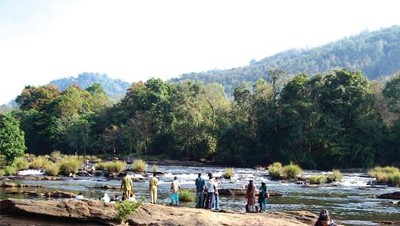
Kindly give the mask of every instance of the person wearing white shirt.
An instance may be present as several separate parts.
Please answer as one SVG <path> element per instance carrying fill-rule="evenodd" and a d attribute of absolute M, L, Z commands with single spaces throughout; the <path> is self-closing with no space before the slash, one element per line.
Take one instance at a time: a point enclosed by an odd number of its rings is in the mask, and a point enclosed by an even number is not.
<path fill-rule="evenodd" d="M 209 173 L 208 176 L 209 176 L 209 180 L 207 182 L 207 200 L 205 208 L 211 209 L 212 208 L 212 204 L 214 200 L 215 190 L 215 181 L 211 173 Z"/>

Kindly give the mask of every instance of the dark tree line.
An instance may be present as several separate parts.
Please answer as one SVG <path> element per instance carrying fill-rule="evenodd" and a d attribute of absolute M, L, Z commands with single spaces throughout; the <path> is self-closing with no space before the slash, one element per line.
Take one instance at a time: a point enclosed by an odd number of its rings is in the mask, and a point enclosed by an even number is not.
<path fill-rule="evenodd" d="M 16 100 L 20 108 L 12 114 L 19 119 L 29 153 L 40 154 L 48 154 L 55 150 L 70 154 L 161 155 L 176 159 L 201 160 L 209 160 L 219 164 L 235 166 L 266 165 L 277 160 L 285 163 L 294 162 L 311 169 L 322 169 L 356 167 L 368 167 L 373 165 L 400 164 L 400 120 L 400 75 L 395 76 L 392 80 L 385 84 L 370 81 L 358 71 L 337 70 L 325 75 L 308 76 L 301 74 L 289 79 L 282 70 L 268 70 L 268 80 L 260 79 L 255 84 L 241 84 L 235 87 L 232 97 L 227 97 L 222 86 L 216 83 L 208 84 L 197 82 L 168 83 L 158 79 L 135 83 L 128 89 L 124 98 L 116 104 L 111 104 L 101 85 L 95 84 L 85 89 L 73 85 L 63 91 L 52 85 L 35 87 L 27 86 Z"/>

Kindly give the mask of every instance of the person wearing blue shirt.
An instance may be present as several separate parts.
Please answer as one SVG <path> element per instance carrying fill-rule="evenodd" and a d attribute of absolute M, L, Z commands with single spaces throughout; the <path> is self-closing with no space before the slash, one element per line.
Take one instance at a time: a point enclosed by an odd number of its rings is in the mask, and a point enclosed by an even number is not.
<path fill-rule="evenodd" d="M 196 189 L 196 208 L 202 208 L 203 206 L 203 197 L 205 182 L 203 178 L 201 177 L 201 173 L 199 173 L 198 176 L 195 181 Z"/>

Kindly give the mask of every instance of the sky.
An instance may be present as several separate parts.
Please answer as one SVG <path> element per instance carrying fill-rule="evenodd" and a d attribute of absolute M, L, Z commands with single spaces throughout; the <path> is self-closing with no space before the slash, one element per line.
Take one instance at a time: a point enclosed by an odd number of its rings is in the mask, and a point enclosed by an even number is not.
<path fill-rule="evenodd" d="M 258 60 L 292 48 L 309 48 L 321 45 L 368 30 L 373 31 L 400 24 L 399 1 L 395 0 L 281 0 L 277 1 L 259 0 L 148 0 L 144 1 L 124 0 L 0 0 L 0 104 L 5 104 L 20 94 L 26 85 L 38 86 L 47 84 L 53 80 L 71 76 L 76 77 L 83 72 L 94 72 L 103 74 L 129 82 L 145 81 L 151 77 L 166 80 L 180 75 L 184 73 L 205 71 L 215 69 L 226 69 L 248 65 L 251 60 Z"/>

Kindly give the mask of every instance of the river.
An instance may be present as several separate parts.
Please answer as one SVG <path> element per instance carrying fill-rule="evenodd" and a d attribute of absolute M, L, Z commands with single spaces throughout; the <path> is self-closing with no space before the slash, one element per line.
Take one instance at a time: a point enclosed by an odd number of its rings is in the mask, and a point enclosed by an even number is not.
<path fill-rule="evenodd" d="M 366 173 L 343 173 L 343 180 L 333 185 L 326 185 L 316 188 L 302 187 L 302 185 L 277 181 L 271 181 L 267 176 L 267 172 L 261 169 L 239 168 L 234 168 L 235 175 L 231 180 L 220 179 L 219 189 L 228 188 L 243 188 L 248 182 L 249 178 L 253 178 L 258 188 L 262 180 L 266 181 L 269 191 L 275 191 L 284 195 L 281 197 L 270 197 L 268 200 L 268 211 L 285 211 L 302 210 L 312 212 L 316 214 L 322 209 L 328 209 L 335 220 L 345 225 L 378 225 L 377 221 L 400 221 L 400 207 L 396 204 L 391 203 L 392 200 L 377 199 L 376 196 L 385 193 L 400 191 L 400 189 L 392 187 L 370 188 L 367 184 L 372 178 L 367 177 Z M 92 188 L 105 185 L 116 186 L 120 186 L 120 180 L 113 180 L 103 177 L 77 177 L 59 181 L 16 181 L 10 180 L 13 182 L 35 185 L 40 184 L 46 187 L 42 189 L 38 188 L 33 188 L 37 191 L 50 189 L 74 192 L 82 192 L 86 198 L 99 198 L 106 192 L 111 196 L 120 195 L 122 191 L 116 190 L 108 190 L 94 189 Z M 194 188 L 194 181 L 198 173 L 202 173 L 204 179 L 209 172 L 217 177 L 221 177 L 225 168 L 217 167 L 199 167 L 177 166 L 158 166 L 158 170 L 164 174 L 158 176 L 160 182 L 159 195 L 159 202 L 167 204 L 169 201 L 169 193 L 170 183 L 176 175 L 181 183 L 182 188 Z M 245 201 L 243 196 L 232 196 L 226 197 L 220 196 L 220 204 L 222 209 L 240 211 L 244 212 Z M 134 183 L 134 188 L 136 192 L 136 198 L 144 197 L 149 201 L 148 182 L 148 177 L 142 181 Z M 0 199 L 11 197 L 14 198 L 25 198 L 27 197 L 5 194 L 5 189 L 0 189 Z M 304 171 L 302 175 L 310 175 L 330 172 L 312 171 Z M 181 205 L 189 206 L 193 207 L 195 203 L 181 203 Z M 133 175 L 139 177 L 141 175 Z M 32 188 L 24 188 L 27 190 Z"/>

